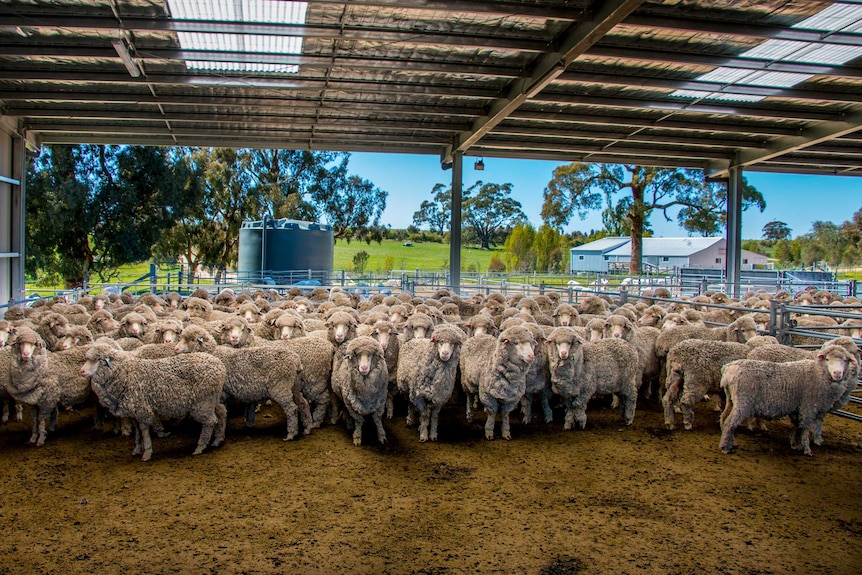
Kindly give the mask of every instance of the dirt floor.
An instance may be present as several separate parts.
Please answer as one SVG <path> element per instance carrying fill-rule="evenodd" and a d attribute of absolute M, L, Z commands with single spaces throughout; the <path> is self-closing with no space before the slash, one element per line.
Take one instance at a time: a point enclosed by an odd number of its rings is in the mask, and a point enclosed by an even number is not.
<path fill-rule="evenodd" d="M 198 430 L 191 424 L 174 425 L 172 437 L 154 440 L 154 461 L 145 464 L 131 456 L 131 439 L 91 430 L 92 409 L 62 414 L 57 430 L 42 449 L 27 446 L 27 422 L 0 427 L 0 573 L 87 573 L 412 574 L 509 573 L 546 575 L 593 574 L 860 574 L 862 568 L 862 424 L 829 415 L 824 426 L 824 442 L 809 459 L 788 448 L 789 423 L 773 422 L 768 433 L 739 432 L 735 455 L 720 454 L 717 415 L 704 403 L 697 407 L 694 432 L 665 432 L 657 405 L 641 401 L 632 428 L 621 427 L 617 414 L 597 404 L 588 411 L 590 421 L 585 431 L 563 432 L 560 412 L 554 424 L 513 425 L 513 440 L 484 441 L 480 422 L 467 424 L 456 406 L 443 412 L 439 443 L 418 444 L 416 430 L 405 428 L 403 416 L 386 423 L 389 445 L 377 446 L 372 426 L 364 428 L 366 445 L 354 447 L 345 428 L 329 426 L 285 444 L 283 417 L 276 407 L 264 407 L 255 429 L 245 430 L 238 415 L 230 418 L 226 445 L 200 456 L 192 456 Z"/>

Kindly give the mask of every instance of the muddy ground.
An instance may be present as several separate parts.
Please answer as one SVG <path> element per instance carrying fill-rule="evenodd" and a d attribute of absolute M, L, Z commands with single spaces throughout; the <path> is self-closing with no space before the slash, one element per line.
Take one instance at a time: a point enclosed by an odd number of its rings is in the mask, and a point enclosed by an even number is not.
<path fill-rule="evenodd" d="M 198 431 L 193 424 L 176 424 L 170 438 L 154 439 L 154 461 L 145 464 L 131 456 L 131 439 L 91 429 L 92 408 L 64 414 L 44 448 L 29 448 L 27 422 L 0 427 L 0 573 L 105 574 L 174 573 L 421 574 L 510 573 L 546 575 L 593 574 L 853 574 L 862 573 L 862 424 L 829 415 L 824 426 L 824 443 L 810 459 L 788 448 L 789 424 L 773 421 L 768 433 L 739 432 L 737 453 L 727 456 L 719 453 L 717 415 L 704 403 L 697 407 L 694 432 L 664 431 L 658 405 L 641 401 L 632 427 L 622 427 L 615 412 L 592 404 L 586 431 L 562 432 L 560 412 L 554 424 L 513 425 L 513 441 L 484 441 L 480 423 L 467 424 L 456 406 L 443 412 L 438 444 L 418 444 L 416 430 L 405 428 L 403 414 L 386 425 L 390 444 L 377 446 L 373 426 L 364 428 L 367 445 L 355 448 L 343 427 L 328 426 L 294 442 L 283 443 L 283 417 L 276 406 L 262 409 L 256 429 L 244 430 L 239 414 L 230 417 L 227 442 L 219 449 L 192 457 Z"/>

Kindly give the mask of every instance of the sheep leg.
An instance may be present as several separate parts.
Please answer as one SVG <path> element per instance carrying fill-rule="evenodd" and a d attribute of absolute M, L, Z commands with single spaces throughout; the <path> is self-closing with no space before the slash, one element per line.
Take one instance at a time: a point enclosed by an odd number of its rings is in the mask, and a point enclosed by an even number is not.
<path fill-rule="evenodd" d="M 506 440 L 511 440 L 510 421 L 509 415 L 518 404 L 517 400 L 516 402 L 502 404 L 500 412 L 501 414 L 501 437 Z"/>
<path fill-rule="evenodd" d="M 135 422 L 133 425 L 135 444 L 132 454 L 134 456 L 140 455 L 142 451 L 142 436 L 139 425 Z"/>
<path fill-rule="evenodd" d="M 735 448 L 734 443 L 734 431 L 742 422 L 744 418 L 740 417 L 740 413 L 735 409 L 731 408 L 730 412 L 724 419 L 722 425 L 722 434 L 719 446 L 722 452 L 726 454 L 729 454 L 733 452 Z M 727 405 L 731 405 L 729 401 Z"/>
<path fill-rule="evenodd" d="M 299 428 L 298 409 L 293 400 L 292 393 L 286 393 L 285 390 L 279 390 L 271 395 L 271 399 L 281 407 L 285 415 L 286 421 L 286 435 L 283 441 L 289 441 L 294 439 L 299 433 Z"/>
<path fill-rule="evenodd" d="M 466 408 L 466 418 L 467 422 L 472 422 L 474 418 L 474 411 L 475 395 L 467 391 Z"/>
<path fill-rule="evenodd" d="M 542 392 L 541 399 L 544 418 L 544 423 L 552 423 L 553 419 L 553 414 L 550 405 L 551 391 L 546 387 Z"/>
<path fill-rule="evenodd" d="M 192 416 L 197 422 L 201 423 L 202 427 L 197 446 L 193 454 L 198 455 L 202 454 L 206 447 L 210 444 L 213 437 L 215 428 L 218 423 L 217 407 L 213 406 L 211 410 L 206 413 L 199 413 L 196 417 Z M 216 406 L 221 404 L 216 403 Z"/>
<path fill-rule="evenodd" d="M 612 397 L 611 409 L 616 409 L 620 406 L 620 401 L 619 394 L 613 392 Z"/>
<path fill-rule="evenodd" d="M 303 434 L 307 435 L 310 434 L 313 424 L 313 419 L 309 403 L 299 389 L 299 384 L 293 386 L 293 402 L 297 407 L 299 415 L 299 419 L 303 429 Z"/>
<path fill-rule="evenodd" d="M 413 403 L 408 401 L 407 408 L 406 427 L 413 427 L 416 423 L 417 411 Z"/>
<path fill-rule="evenodd" d="M 386 434 L 382 422 L 382 413 L 376 412 L 372 414 L 372 419 L 375 425 L 377 433 L 378 442 L 381 444 L 387 444 L 387 439 Z"/>
<path fill-rule="evenodd" d="M 49 419 L 50 419 L 52 413 L 56 411 L 56 407 L 47 412 L 41 408 L 37 408 L 37 420 L 34 420 L 34 432 L 36 436 L 35 442 L 31 441 L 35 446 L 40 447 L 44 445 L 47 435 Z"/>
<path fill-rule="evenodd" d="M 530 423 L 532 416 L 532 395 L 526 394 L 520 399 L 520 404 L 523 415 L 522 423 L 526 425 Z"/>
<path fill-rule="evenodd" d="M 55 431 L 59 411 L 57 405 L 51 410 L 49 418 L 47 430 L 53 432 Z"/>
<path fill-rule="evenodd" d="M 415 408 L 419 415 L 419 424 L 418 428 L 419 434 L 419 442 L 423 443 L 428 441 L 429 437 L 428 433 L 430 421 L 430 408 L 424 398 L 420 397 L 415 397 L 414 402 Z"/>
<path fill-rule="evenodd" d="M 38 438 L 39 432 L 39 410 L 37 406 L 31 406 L 31 417 L 33 421 L 32 426 L 31 436 L 29 440 L 29 444 L 35 444 Z"/>
<path fill-rule="evenodd" d="M 620 408 L 622 417 L 627 425 L 632 425 L 636 407 L 637 391 L 635 390 L 633 395 L 624 396 Z"/>
<path fill-rule="evenodd" d="M 150 461 L 152 457 L 152 443 L 150 433 L 149 425 L 145 423 L 139 423 L 140 433 L 142 441 L 143 451 L 141 460 L 144 462 Z"/>
<path fill-rule="evenodd" d="M 23 404 L 19 403 L 15 403 L 15 416 L 14 418 L 16 422 L 20 422 L 23 421 Z"/>
<path fill-rule="evenodd" d="M 823 442 L 822 437 L 822 431 L 823 419 L 818 418 L 814 423 L 813 428 L 812 426 L 813 443 L 818 446 L 821 446 Z"/>
<path fill-rule="evenodd" d="M 347 413 L 347 420 L 351 425 L 353 429 L 352 439 L 355 446 L 360 446 L 362 437 L 362 427 L 364 419 L 363 416 L 353 411 L 349 406 L 345 406 Z"/>
<path fill-rule="evenodd" d="M 386 419 L 392 419 L 394 415 L 394 395 L 395 391 L 391 388 L 387 392 L 387 396 L 385 406 L 385 415 Z"/>
<path fill-rule="evenodd" d="M 439 416 L 442 406 L 436 405 L 431 410 L 430 429 L 429 438 L 430 440 L 436 442 L 438 438 L 438 422 Z"/>
<path fill-rule="evenodd" d="M 664 410 L 665 427 L 669 430 L 673 430 L 675 422 L 674 406 L 679 399 L 680 391 L 682 382 L 682 378 L 679 373 L 674 371 L 669 379 L 667 390 L 662 398 L 663 412 Z"/>
<path fill-rule="evenodd" d="M 334 393 L 330 395 L 330 404 L 331 412 L 330 423 L 334 425 L 337 424 L 342 415 L 341 402 L 337 396 Z M 348 415 L 347 423 L 348 429 L 351 429 L 351 422 Z"/>
<path fill-rule="evenodd" d="M 245 416 L 244 427 L 248 428 L 252 428 L 255 424 L 256 410 L 257 405 L 256 402 L 252 402 L 245 404 Z"/>
<path fill-rule="evenodd" d="M 316 402 L 311 414 L 312 422 L 310 428 L 313 429 L 320 427 L 325 418 L 329 400 Z"/>
<path fill-rule="evenodd" d="M 564 401 L 565 412 L 564 423 L 564 430 L 570 430 L 573 428 L 575 412 L 572 398 L 565 398 Z"/>
<path fill-rule="evenodd" d="M 494 440 L 494 428 L 496 420 L 496 416 L 499 409 L 498 403 L 496 399 L 490 398 L 485 403 L 485 407 L 487 414 L 486 422 L 484 427 L 485 433 L 486 440 Z"/>
<path fill-rule="evenodd" d="M 227 410 L 224 404 L 219 403 L 216 407 L 216 412 L 217 422 L 214 431 L 214 435 L 212 443 L 213 448 L 218 447 L 223 443 L 225 438 L 227 417 Z"/>
<path fill-rule="evenodd" d="M 2 401 L 2 416 L 0 416 L 0 423 L 5 423 L 9 421 L 10 413 L 10 401 Z"/>

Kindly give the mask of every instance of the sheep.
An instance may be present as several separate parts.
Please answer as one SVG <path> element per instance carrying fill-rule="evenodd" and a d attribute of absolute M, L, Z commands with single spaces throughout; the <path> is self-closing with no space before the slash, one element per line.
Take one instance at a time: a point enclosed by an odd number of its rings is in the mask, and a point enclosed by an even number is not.
<path fill-rule="evenodd" d="M 6 346 L 12 333 L 13 327 L 9 321 L 5 320 L 0 320 L 0 348 Z"/>
<path fill-rule="evenodd" d="M 243 317 L 235 316 L 220 322 L 216 331 L 218 344 L 236 348 L 243 348 L 255 345 L 255 337 L 253 331 Z"/>
<path fill-rule="evenodd" d="M 479 314 L 471 317 L 468 322 L 463 326 L 470 337 L 476 336 L 482 334 L 487 334 L 496 337 L 498 331 L 497 326 L 492 317 L 484 314 Z"/>
<path fill-rule="evenodd" d="M 93 342 L 93 337 L 89 330 L 85 327 L 80 325 L 72 325 L 69 329 L 64 337 L 59 340 L 54 349 L 48 351 L 59 351 L 66 350 Z"/>
<path fill-rule="evenodd" d="M 136 426 L 134 455 L 141 455 L 141 461 L 149 461 L 152 456 L 151 427 L 162 418 L 181 418 L 188 415 L 201 424 L 202 428 L 194 454 L 201 454 L 212 441 L 212 447 L 218 447 L 224 439 L 226 427 L 226 410 L 220 399 L 227 373 L 224 365 L 208 354 L 194 353 L 164 359 L 150 360 L 138 358 L 129 353 L 100 344 L 94 344 L 86 353 L 86 360 L 79 372 L 82 377 L 88 377 L 100 402 L 112 415 L 131 419 Z"/>
<path fill-rule="evenodd" d="M 368 333 L 364 334 L 375 338 L 380 344 L 383 349 L 389 375 L 389 383 L 387 395 L 386 410 L 385 414 L 387 419 L 391 419 L 394 415 L 394 398 L 397 393 L 397 367 L 400 350 L 400 344 L 397 329 L 394 324 L 387 319 L 379 319 L 371 326 L 369 326 Z"/>
<path fill-rule="evenodd" d="M 69 323 L 67 319 L 59 313 L 49 312 L 40 318 L 38 325 L 36 325 L 35 330 L 41 338 L 46 349 L 55 349 L 60 338 L 64 337 L 69 328 Z"/>
<path fill-rule="evenodd" d="M 750 345 L 733 342 L 708 341 L 695 339 L 682 341 L 671 348 L 667 356 L 667 389 L 662 399 L 666 427 L 670 430 L 674 428 L 674 405 L 678 402 L 683 414 L 684 428 L 691 431 L 693 425 L 693 406 L 706 395 L 720 391 L 721 370 L 722 366 L 736 359 L 744 359 L 752 349 Z"/>
<path fill-rule="evenodd" d="M 10 345 L 0 345 L 0 404 L 2 404 L 2 415 L 0 415 L 0 423 L 5 423 L 9 421 L 11 408 L 14 404 L 14 420 L 18 422 L 22 421 L 23 417 L 23 405 L 16 402 L 7 390 L 7 381 L 9 380 L 12 357 L 12 349 Z"/>
<path fill-rule="evenodd" d="M 273 325 L 274 331 L 278 338 L 283 340 L 300 337 L 304 337 L 306 334 L 305 320 L 298 313 L 290 312 L 286 312 L 277 317 Z"/>
<path fill-rule="evenodd" d="M 636 328 L 633 322 L 621 316 L 611 315 L 604 322 L 603 338 L 618 338 L 633 344 L 638 352 L 640 376 L 638 383 L 639 390 L 644 382 L 658 380 L 661 367 L 655 352 L 655 343 L 661 331 L 653 327 Z M 646 391 L 651 391 L 651 385 Z"/>
<path fill-rule="evenodd" d="M 183 326 L 181 322 L 175 319 L 163 319 L 152 326 L 152 336 L 151 343 L 155 344 L 164 343 L 175 343 L 182 332 Z"/>
<path fill-rule="evenodd" d="M 467 336 L 459 327 L 449 324 L 444 324 L 437 327 L 430 339 L 424 338 L 415 338 L 403 344 L 400 351 L 397 378 L 399 390 L 406 394 L 410 403 L 408 410 L 408 419 L 410 423 L 414 408 L 419 417 L 419 442 L 437 441 L 438 417 L 443 405 L 450 399 L 455 383 L 456 374 L 459 363 L 462 344 Z"/>
<path fill-rule="evenodd" d="M 592 343 L 587 343 L 572 328 L 558 327 L 548 336 L 549 356 L 549 365 L 551 373 L 552 391 L 562 397 L 565 407 L 564 430 L 571 430 L 575 422 L 582 430 L 586 424 L 586 405 L 593 395 L 615 393 L 621 397 L 620 410 L 626 424 L 631 425 L 635 414 L 637 393 L 638 357 L 634 346 L 618 339 L 605 339 Z"/>
<path fill-rule="evenodd" d="M 389 376 L 383 349 L 378 341 L 368 336 L 358 336 L 347 343 L 344 359 L 332 376 L 332 384 L 333 392 L 343 404 L 349 416 L 347 423 L 348 429 L 353 428 L 353 443 L 357 446 L 361 445 L 362 425 L 365 416 L 370 415 L 375 423 L 379 443 L 385 444 L 387 440 L 385 431 L 382 424 L 382 417 L 385 411 Z"/>
<path fill-rule="evenodd" d="M 601 318 L 591 318 L 585 325 L 586 331 L 589 336 L 587 341 L 592 342 L 598 341 L 604 338 L 605 324 L 605 320 Z"/>
<path fill-rule="evenodd" d="M 842 397 L 846 389 L 846 381 L 858 378 L 859 364 L 856 356 L 837 344 L 822 347 L 815 359 L 807 359 L 785 363 L 778 363 L 748 359 L 736 360 L 723 367 L 721 386 L 726 391 L 727 401 L 721 416 L 722 435 L 718 448 L 727 455 L 734 451 L 734 430 L 746 419 L 753 416 L 774 417 L 790 416 L 795 427 L 790 441 L 792 449 L 801 449 L 805 455 L 811 456 L 809 432 Z"/>
<path fill-rule="evenodd" d="M 142 314 L 135 312 L 130 312 L 124 316 L 120 322 L 118 334 L 118 338 L 134 338 L 146 342 L 149 338 L 149 333 L 148 326 L 149 322 Z"/>
<path fill-rule="evenodd" d="M 572 326 L 577 323 L 578 311 L 574 306 L 566 303 L 562 303 L 557 306 L 552 315 L 556 326 Z"/>
<path fill-rule="evenodd" d="M 402 344 L 415 338 L 430 338 L 433 332 L 435 322 L 428 314 L 421 312 L 414 312 L 407 320 L 401 329 L 400 335 Z"/>
<path fill-rule="evenodd" d="M 49 376 L 47 365 L 47 354 L 44 341 L 37 332 L 25 326 L 19 326 L 12 341 L 8 377 L 5 383 L 6 392 L 17 402 L 31 406 L 33 422 L 32 431 L 29 443 L 42 447 L 47 436 L 47 421 L 54 414 L 60 395 L 56 379 Z"/>
<path fill-rule="evenodd" d="M 106 309 L 101 309 L 92 314 L 86 326 L 95 337 L 106 335 L 115 334 L 120 326 L 119 322 L 115 320 L 112 313 Z"/>
<path fill-rule="evenodd" d="M 515 326 L 501 332 L 492 355 L 485 360 L 485 365 L 479 379 L 479 398 L 486 410 L 485 438 L 493 441 L 496 416 L 500 411 L 501 419 L 501 436 L 507 440 L 511 439 L 509 414 L 519 403 L 525 392 L 526 384 L 526 375 L 535 356 L 534 350 L 536 343 L 530 331 L 522 326 Z"/>
<path fill-rule="evenodd" d="M 592 295 L 587 297 L 582 301 L 580 303 L 577 309 L 580 315 L 598 315 L 603 316 L 608 314 L 609 310 L 609 305 L 607 301 L 601 297 Z"/>
<path fill-rule="evenodd" d="M 666 357 L 669 350 L 677 343 L 686 339 L 697 339 L 721 341 L 731 341 L 744 344 L 748 339 L 757 335 L 757 327 L 751 315 L 744 315 L 725 327 L 710 328 L 699 326 L 682 326 L 668 330 L 663 330 L 656 340 L 656 354 L 659 359 Z"/>
<path fill-rule="evenodd" d="M 553 419 L 552 411 L 550 407 L 550 399 L 551 393 L 547 351 L 543 329 L 537 324 L 526 323 L 522 325 L 531 332 L 536 343 L 534 350 L 534 357 L 526 376 L 526 385 L 524 394 L 521 400 L 521 407 L 523 415 L 523 424 L 529 424 L 532 418 L 532 403 L 536 396 L 540 397 L 545 423 L 551 423 Z"/>
<path fill-rule="evenodd" d="M 497 342 L 497 337 L 488 333 L 480 332 L 466 339 L 462 347 L 459 360 L 461 375 L 461 384 L 466 396 L 466 418 L 468 422 L 472 422 L 474 418 L 474 410 L 478 405 L 478 397 L 479 380 L 482 373 L 486 368 L 487 358 L 491 357 L 494 352 Z M 481 313 L 473 318 L 481 317 Z"/>
<path fill-rule="evenodd" d="M 175 347 L 177 354 L 204 352 L 219 359 L 226 369 L 226 378 L 223 383 L 223 396 L 245 404 L 252 404 L 269 398 L 281 407 L 285 414 L 287 431 L 285 442 L 294 439 L 299 433 L 298 411 L 301 418 L 305 434 L 310 433 L 312 418 L 309 407 L 299 388 L 297 374 L 302 370 L 302 364 L 298 355 L 285 347 L 272 345 L 253 347 L 235 348 L 217 345 L 216 340 L 201 326 L 189 326 L 184 331 Z M 253 424 L 253 420 L 246 420 L 246 426 Z"/>

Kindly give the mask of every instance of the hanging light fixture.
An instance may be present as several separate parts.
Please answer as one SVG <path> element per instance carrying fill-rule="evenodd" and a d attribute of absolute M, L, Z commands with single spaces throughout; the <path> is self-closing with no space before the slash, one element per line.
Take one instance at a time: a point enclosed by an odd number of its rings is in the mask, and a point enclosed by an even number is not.
<path fill-rule="evenodd" d="M 131 76 L 136 78 L 141 76 L 141 70 L 133 59 L 128 47 L 124 41 L 120 39 L 112 40 L 112 45 Z"/>
<path fill-rule="evenodd" d="M 485 166 L 482 158 L 480 157 L 475 161 L 474 166 L 474 170 L 479 171 L 484 171 Z"/>

